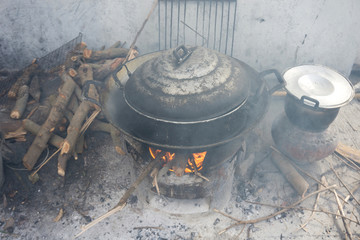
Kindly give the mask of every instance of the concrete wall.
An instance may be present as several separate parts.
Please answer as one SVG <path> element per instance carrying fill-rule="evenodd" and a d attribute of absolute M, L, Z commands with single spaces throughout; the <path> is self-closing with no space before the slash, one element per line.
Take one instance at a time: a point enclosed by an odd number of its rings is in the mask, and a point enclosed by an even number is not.
<path fill-rule="evenodd" d="M 234 52 L 234 56 L 246 62 L 256 69 L 261 70 L 269 68 L 277 68 L 280 72 L 291 66 L 308 63 L 324 64 L 348 75 L 360 49 L 360 1 L 354 0 L 238 0 Z M 152 0 L 64 0 L 60 1 L 50 0 L 2 0 L 0 7 L 0 68 L 21 68 L 28 64 L 35 57 L 41 57 L 77 36 L 80 31 L 84 34 L 83 40 L 87 43 L 90 48 L 99 48 L 104 45 L 108 46 L 118 40 L 125 41 L 130 44 L 152 5 Z M 137 43 L 141 53 L 151 52 L 158 50 L 157 9 L 146 26 Z"/>

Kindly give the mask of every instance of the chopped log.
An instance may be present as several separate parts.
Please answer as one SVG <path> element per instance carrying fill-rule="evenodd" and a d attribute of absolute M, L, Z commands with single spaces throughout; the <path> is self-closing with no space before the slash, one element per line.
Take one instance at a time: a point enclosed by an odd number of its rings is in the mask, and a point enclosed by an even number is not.
<path fill-rule="evenodd" d="M 356 149 L 353 148 L 342 143 L 339 143 L 335 150 L 335 152 L 347 158 L 349 158 L 356 162 L 358 164 L 360 164 L 360 150 Z"/>
<path fill-rule="evenodd" d="M 11 119 L 8 113 L 2 112 L 0 112 L 0 132 L 5 133 L 14 131 L 21 127 L 21 120 L 17 120 Z"/>
<path fill-rule="evenodd" d="M 22 125 L 24 129 L 35 135 L 37 135 L 41 128 L 41 126 L 32 121 L 28 119 L 24 119 L 22 122 Z M 63 138 L 57 135 L 53 134 L 52 135 L 49 140 L 49 143 L 54 146 L 58 148 L 60 148 L 61 147 L 64 140 Z"/>
<path fill-rule="evenodd" d="M 29 93 L 31 97 L 33 97 L 36 101 L 37 102 L 41 101 L 40 100 L 41 93 L 40 88 L 39 77 L 40 76 L 36 75 L 32 77 L 29 89 Z"/>
<path fill-rule="evenodd" d="M 94 131 L 100 131 L 110 133 L 111 131 L 111 125 L 110 123 L 106 123 L 99 120 L 95 119 L 91 125 L 90 124 L 89 130 Z"/>
<path fill-rule="evenodd" d="M 110 48 L 102 51 L 93 51 L 89 49 L 85 49 L 83 53 L 83 56 L 86 60 L 91 61 L 97 61 L 105 59 L 122 58 L 127 56 L 129 49 L 121 48 Z"/>
<path fill-rule="evenodd" d="M 279 91 L 275 91 L 272 95 L 273 96 L 279 97 L 283 97 L 287 95 L 287 92 L 283 90 L 277 90 Z"/>
<path fill-rule="evenodd" d="M 113 48 L 117 48 L 121 46 L 121 44 L 122 46 L 121 41 L 118 41 L 116 42 L 108 48 L 111 48 L 109 49 Z"/>
<path fill-rule="evenodd" d="M 287 159 L 279 152 L 275 150 L 275 151 L 272 152 L 272 160 L 285 177 L 289 182 L 293 188 L 297 191 L 297 193 L 303 197 L 307 191 L 309 187 L 309 185 L 306 180 L 302 177 L 288 159 Z"/>
<path fill-rule="evenodd" d="M 77 139 L 78 138 L 80 134 L 80 130 L 84 121 L 88 114 L 91 108 L 91 105 L 87 102 L 83 101 L 78 108 L 70 122 L 70 123 L 67 129 L 67 136 L 64 142 L 64 143 L 63 147 L 61 151 L 61 155 L 65 153 L 71 153 L 75 146 Z"/>
<path fill-rule="evenodd" d="M 25 167 L 29 170 L 31 170 L 37 161 L 39 157 L 42 152 L 46 147 L 47 143 L 51 136 L 53 130 L 57 124 L 61 119 L 63 115 L 63 112 L 67 105 L 75 88 L 75 83 L 71 77 L 66 73 L 62 73 L 61 77 L 64 83 L 60 90 L 59 95 L 57 98 L 55 106 L 51 110 L 49 115 L 47 119 L 41 128 L 35 139 L 25 155 L 23 159 L 23 163 Z"/>
<path fill-rule="evenodd" d="M 63 177 L 65 176 L 66 171 L 67 161 L 70 159 L 72 155 L 68 153 L 64 153 L 66 154 L 60 154 L 58 158 L 58 175 L 59 175 Z"/>
<path fill-rule="evenodd" d="M 39 67 L 36 61 L 36 59 L 34 59 L 32 63 L 27 67 L 25 68 L 23 73 L 16 81 L 9 90 L 8 95 L 9 98 L 16 98 L 18 91 L 21 86 L 26 85 L 28 84 L 32 75 L 38 68 Z"/>
<path fill-rule="evenodd" d="M 58 174 L 61 176 L 65 176 L 67 162 L 70 158 L 75 148 L 79 135 L 80 137 L 80 132 L 83 123 L 85 119 L 90 111 L 95 105 L 87 101 L 83 101 L 79 106 L 73 116 L 68 127 L 67 132 L 67 136 L 64 141 L 62 149 L 59 157 L 58 158 Z M 91 67 L 87 64 L 82 64 L 78 70 L 80 80 L 83 85 L 85 82 L 93 79 L 93 72 Z M 95 87 L 91 85 L 89 88 L 89 94 L 88 92 L 89 97 L 96 99 L 98 95 Z"/>
<path fill-rule="evenodd" d="M 71 111 L 73 113 L 75 113 L 79 106 L 79 103 L 77 97 L 76 98 L 75 94 L 73 95 L 72 96 L 67 107 L 67 109 Z"/>
<path fill-rule="evenodd" d="M 84 147 L 85 136 L 84 134 L 80 134 L 80 135 L 76 144 L 75 149 L 75 153 L 79 154 L 83 153 Z"/>
<path fill-rule="evenodd" d="M 33 114 L 28 118 L 30 119 L 36 123 L 41 124 L 46 120 L 48 116 L 52 106 L 51 107 L 51 103 L 53 96 L 54 95 L 51 95 L 42 102 L 42 105 L 39 105 L 39 106 Z"/>
<path fill-rule="evenodd" d="M 26 85 L 24 85 L 20 87 L 18 91 L 16 103 L 12 111 L 11 112 L 10 117 L 14 119 L 20 119 L 23 114 L 25 110 L 29 95 L 29 87 Z"/>
<path fill-rule="evenodd" d="M 185 171 L 189 156 L 189 154 L 185 153 L 175 153 L 175 157 L 174 158 L 170 163 L 172 164 L 172 168 L 176 176 L 180 177 L 183 176 L 184 172 Z"/>
<path fill-rule="evenodd" d="M 126 154 L 125 149 L 126 149 L 125 145 L 125 141 L 120 131 L 112 125 L 110 125 L 110 133 L 116 152 L 120 154 L 120 155 L 124 155 Z"/>
<path fill-rule="evenodd" d="M 113 60 L 107 60 L 102 64 L 91 64 L 91 66 L 95 69 L 94 72 L 94 79 L 102 81 L 102 80 L 107 78 L 112 72 L 122 64 L 125 58 L 116 58 Z"/>

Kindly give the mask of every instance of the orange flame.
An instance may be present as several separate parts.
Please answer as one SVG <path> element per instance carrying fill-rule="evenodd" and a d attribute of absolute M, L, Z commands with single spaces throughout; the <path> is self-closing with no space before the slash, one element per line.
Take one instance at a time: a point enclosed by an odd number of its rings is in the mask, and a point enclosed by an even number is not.
<path fill-rule="evenodd" d="M 203 167 L 203 162 L 207 153 L 206 151 L 198 153 L 194 153 L 192 154 L 196 167 L 196 168 L 199 172 Z M 174 159 L 175 155 L 175 153 L 166 152 L 166 153 L 162 159 L 163 160 L 165 164 L 169 162 Z M 187 166 L 185 170 L 185 173 L 191 173 L 195 171 L 194 169 L 195 169 L 190 158 L 188 160 Z M 152 158 L 155 159 L 157 155 L 158 154 L 162 151 L 160 150 L 149 147 L 149 151 Z M 169 170 L 173 171 L 172 169 Z"/>

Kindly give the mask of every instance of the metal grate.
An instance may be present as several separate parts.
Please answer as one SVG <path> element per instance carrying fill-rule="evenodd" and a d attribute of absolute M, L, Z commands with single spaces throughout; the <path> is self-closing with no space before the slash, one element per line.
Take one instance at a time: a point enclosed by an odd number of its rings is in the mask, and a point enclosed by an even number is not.
<path fill-rule="evenodd" d="M 51 52 L 37 60 L 40 67 L 44 70 L 48 70 L 57 66 L 63 63 L 65 60 L 67 53 L 74 49 L 75 46 L 82 41 L 82 33 L 79 33 L 79 35 L 73 39 L 68 42 L 64 44 L 60 47 Z"/>
<path fill-rule="evenodd" d="M 191 45 L 202 46 L 216 50 L 232 56 L 233 52 L 237 2 L 236 0 L 160 0 L 158 6 L 158 26 L 159 50 L 172 48 L 182 44 Z"/>

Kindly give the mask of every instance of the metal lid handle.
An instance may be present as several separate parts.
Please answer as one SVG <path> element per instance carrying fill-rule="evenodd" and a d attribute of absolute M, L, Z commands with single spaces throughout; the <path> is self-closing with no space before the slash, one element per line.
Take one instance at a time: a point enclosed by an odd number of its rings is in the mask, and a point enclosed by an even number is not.
<path fill-rule="evenodd" d="M 182 64 L 192 53 L 192 51 L 188 49 L 183 45 L 181 45 L 177 47 L 173 52 L 173 54 L 177 60 L 178 65 L 179 64 Z"/>
<path fill-rule="evenodd" d="M 307 105 L 309 105 L 305 103 L 305 101 L 314 103 L 314 106 L 312 107 L 317 108 L 319 107 L 319 101 L 315 99 L 304 95 L 304 96 L 301 97 L 300 100 L 303 104 Z"/>

